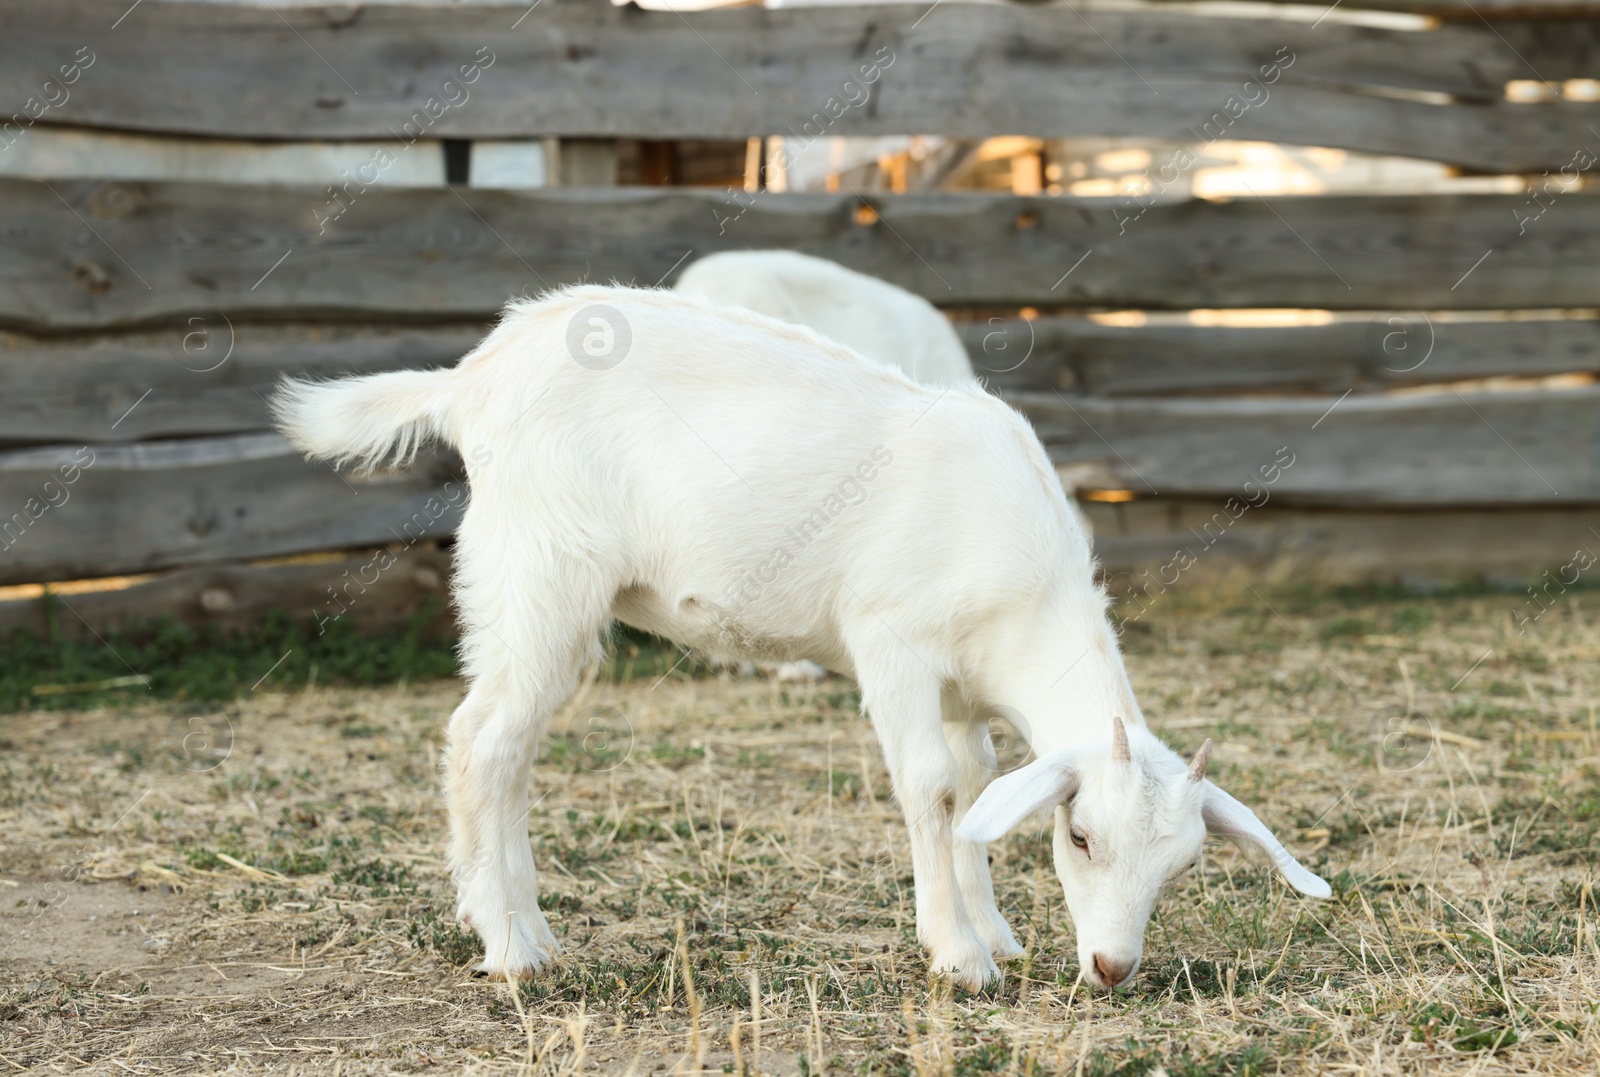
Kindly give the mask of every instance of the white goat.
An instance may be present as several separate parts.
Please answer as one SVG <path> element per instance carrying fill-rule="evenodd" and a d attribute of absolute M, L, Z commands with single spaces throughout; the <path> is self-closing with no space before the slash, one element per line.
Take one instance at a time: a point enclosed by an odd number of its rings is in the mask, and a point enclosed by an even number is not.
<path fill-rule="evenodd" d="M 926 300 L 901 288 L 824 259 L 786 250 L 754 250 L 716 253 L 690 264 L 674 287 L 681 293 L 700 295 L 719 305 L 737 306 L 795 324 L 803 325 L 884 365 L 897 367 L 916 382 L 940 387 L 966 385 L 975 377 L 964 346 L 948 320 Z"/>
<path fill-rule="evenodd" d="M 511 306 L 495 331 L 454 369 L 388 373 L 319 384 L 287 381 L 273 400 L 277 421 L 309 457 L 370 466 L 403 461 L 430 436 L 462 452 L 472 495 L 458 534 L 456 587 L 469 692 L 450 720 L 445 770 L 459 919 L 483 939 L 489 974 L 530 975 L 551 961 L 559 946 L 540 910 L 526 822 L 528 774 L 542 729 L 601 651 L 602 634 L 614 618 L 711 654 L 778 659 L 809 657 L 858 680 L 910 830 L 918 931 L 936 968 L 971 990 L 999 977 L 997 962 L 1021 951 L 994 901 L 985 847 L 1036 810 L 1055 808 L 1055 852 L 1086 980 L 1107 987 L 1127 981 L 1138 965 L 1145 923 L 1160 889 L 1197 859 L 1207 829 L 1266 850 L 1297 889 L 1325 897 L 1329 887 L 1295 862 L 1247 808 L 1204 779 L 1206 748 L 1189 768 L 1144 728 L 1094 576 L 1089 546 L 1028 423 L 974 384 L 943 390 L 919 385 L 803 328 L 668 292 L 585 286 Z M 1005 706 L 1040 759 L 989 784 L 998 769 L 979 708 Z"/>

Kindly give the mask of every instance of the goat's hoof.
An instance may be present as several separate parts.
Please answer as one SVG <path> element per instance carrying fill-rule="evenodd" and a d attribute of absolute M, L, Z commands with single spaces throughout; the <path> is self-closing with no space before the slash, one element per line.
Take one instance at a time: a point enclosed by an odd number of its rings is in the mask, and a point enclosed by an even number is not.
<path fill-rule="evenodd" d="M 486 958 L 471 969 L 474 974 L 497 980 L 530 980 L 554 962 L 554 955 L 540 947 L 527 947 L 519 954 L 514 955 L 508 954 L 498 959 Z"/>
<path fill-rule="evenodd" d="M 1027 951 L 1021 946 L 1013 941 L 991 948 L 992 955 L 997 962 L 1009 962 L 1021 958 Z"/>
<path fill-rule="evenodd" d="M 494 979 L 527 979 L 537 974 L 552 963 L 560 950 L 559 943 L 535 903 L 527 915 L 517 911 L 502 914 L 475 912 L 464 904 L 457 911 L 457 922 L 477 934 L 484 947 L 485 958 L 473 971 Z"/>
<path fill-rule="evenodd" d="M 988 935 L 987 939 L 990 951 L 995 960 L 1002 962 L 1009 961 L 1019 958 L 1025 953 L 1025 949 L 1016 941 L 1009 928 L 1002 925 L 999 931 Z"/>
<path fill-rule="evenodd" d="M 523 967 L 518 969 L 494 967 L 488 962 L 484 961 L 473 966 L 470 971 L 475 978 L 482 978 L 494 981 L 529 981 L 535 978 L 542 967 Z"/>
<path fill-rule="evenodd" d="M 1024 954 L 1025 950 L 1017 941 L 1010 927 L 997 910 L 990 910 L 988 915 L 980 917 L 978 922 L 973 925 L 977 934 L 987 947 L 988 951 L 996 961 L 1010 961 Z"/>
<path fill-rule="evenodd" d="M 992 985 L 999 985 L 1003 980 L 1003 974 L 992 956 L 975 942 L 970 946 L 962 946 L 959 953 L 936 954 L 930 964 L 933 972 L 949 979 L 957 986 L 971 993 L 978 993 Z"/>

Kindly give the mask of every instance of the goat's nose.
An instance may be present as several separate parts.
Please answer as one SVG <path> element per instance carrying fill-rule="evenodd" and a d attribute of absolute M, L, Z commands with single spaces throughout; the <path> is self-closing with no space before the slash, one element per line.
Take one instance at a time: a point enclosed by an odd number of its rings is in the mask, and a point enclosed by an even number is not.
<path fill-rule="evenodd" d="M 1104 987 L 1115 987 L 1129 977 L 1134 967 L 1134 961 L 1115 961 L 1100 953 L 1095 953 L 1092 960 L 1094 970 Z"/>

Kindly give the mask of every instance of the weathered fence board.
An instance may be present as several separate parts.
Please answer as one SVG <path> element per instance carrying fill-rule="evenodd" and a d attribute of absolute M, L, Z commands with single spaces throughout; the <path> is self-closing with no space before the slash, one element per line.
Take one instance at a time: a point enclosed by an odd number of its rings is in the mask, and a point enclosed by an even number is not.
<path fill-rule="evenodd" d="M 305 463 L 280 436 L 271 433 L 126 445 L 61 446 L 0 452 L 0 584 L 108 576 L 180 565 L 192 565 L 389 542 L 440 538 L 454 527 L 467 494 L 450 460 L 429 457 L 419 469 L 362 479 Z"/>
<path fill-rule="evenodd" d="M 1078 317 L 979 320 L 959 326 L 978 375 L 1003 393 L 1053 390 L 1096 396 L 1311 392 L 1330 393 L 1475 378 L 1600 372 L 1600 320 L 1568 318 L 1504 321 L 1455 321 L 1419 312 L 1381 312 L 1364 321 L 1288 327 L 1241 327 L 1161 324 L 1117 328 Z M 270 426 L 265 399 L 278 377 L 287 374 L 324 376 L 452 365 L 482 337 L 486 323 L 406 328 L 346 325 L 231 324 L 213 312 L 170 330 L 43 338 L 0 333 L 0 445 L 112 442 L 261 431 Z"/>
<path fill-rule="evenodd" d="M 1600 550 L 1600 507 L 1408 511 L 1307 509 L 1271 503 L 1248 511 L 1219 531 L 1216 521 L 1222 502 L 1156 497 L 1121 504 L 1078 503 L 1093 529 L 1095 551 L 1113 596 L 1138 595 L 1125 611 L 1137 620 L 1140 607 L 1157 610 L 1174 595 L 1246 578 L 1258 586 L 1286 581 L 1380 582 L 1429 587 L 1471 579 L 1511 585 L 1568 562 L 1578 549 Z M 194 625 L 231 629 L 255 628 L 267 614 L 280 610 L 309 623 L 335 615 L 361 628 L 389 628 L 444 597 L 450 570 L 450 556 L 426 541 L 404 550 L 389 549 L 396 561 L 390 569 L 374 574 L 375 551 L 271 563 L 229 563 L 172 570 L 111 589 L 69 594 L 54 614 L 54 631 L 67 638 L 84 638 L 159 615 Z M 0 600 L 0 632 L 20 627 L 42 635 L 50 629 L 44 599 Z M 365 590 L 349 585 L 351 600 L 337 605 L 327 591 L 377 576 Z M 452 630 L 451 609 L 442 601 L 434 629 Z"/>
<path fill-rule="evenodd" d="M 1053 137 L 1124 135 L 1180 139 L 1220 137 L 1272 140 L 1429 157 L 1497 171 L 1556 169 L 1588 142 L 1600 105 L 1517 106 L 1503 101 L 1504 82 L 1534 76 L 1554 80 L 1600 74 L 1600 27 L 1592 22 L 1452 25 L 1426 32 L 1277 19 L 1219 18 L 1176 10 L 1079 12 L 1074 6 L 905 5 L 672 12 L 594 4 L 270 8 L 147 1 L 127 18 L 122 0 L 11 0 L 0 50 L 0 100 L 26 102 L 83 47 L 94 57 L 63 99 L 39 114 L 40 123 L 234 137 L 278 138 L 495 138 L 553 135 L 669 138 L 933 133 L 972 138 L 1008 133 Z M 1256 103 L 1221 135 L 1206 134 L 1205 125 L 1273 63 L 1285 64 Z M 1419 91 L 1472 103 L 1395 99 Z"/>
<path fill-rule="evenodd" d="M 1600 0 L 1349 0 L 1338 7 L 1358 12 L 1363 9 L 1432 15 L 1444 19 L 1478 22 L 1486 19 L 1591 17 L 1600 13 Z M 1328 10 L 1332 6 L 1318 1 L 1306 4 L 1319 12 Z"/>
<path fill-rule="evenodd" d="M 1583 307 L 1600 305 L 1600 195 L 1559 197 L 1534 220 L 1527 199 L 1497 195 L 1293 198 L 1142 205 L 1119 199 L 1088 200 L 952 194 L 902 195 L 872 200 L 877 214 L 862 215 L 855 195 L 741 195 L 644 189 L 502 192 L 440 190 L 368 191 L 330 225 L 320 191 L 169 183 L 57 184 L 0 179 L 0 325 L 37 331 L 171 323 L 216 310 L 235 320 L 301 318 L 487 319 L 507 297 L 579 280 L 661 282 L 688 258 L 723 249 L 785 247 L 827 257 L 926 295 L 941 305 L 1023 303 L 1157 308 L 1234 307 L 1430 308 Z"/>
<path fill-rule="evenodd" d="M 453 628 L 447 596 L 451 557 L 429 541 L 391 549 L 394 564 L 379 572 L 376 551 L 267 563 L 232 563 L 185 568 L 137 579 L 127 586 L 73 593 L 57 598 L 53 616 L 45 598 L 0 600 L 0 632 L 22 627 L 42 636 L 52 631 L 68 638 L 88 637 L 92 631 L 105 634 L 123 626 L 157 617 L 170 617 L 191 625 L 238 631 L 257 628 L 268 614 L 281 611 L 300 621 L 323 625 L 345 621 L 367 628 L 394 628 L 422 610 L 431 600 L 439 604 L 439 614 L 429 629 L 446 632 Z"/>
<path fill-rule="evenodd" d="M 1276 462 L 1269 494 L 1280 501 L 1375 506 L 1429 506 L 1600 502 L 1600 465 L 1593 448 L 1600 433 L 1600 388 L 1561 391 L 1303 399 L 1119 400 L 1024 392 L 1011 398 L 1030 416 L 1051 454 L 1080 487 L 1124 487 L 1165 496 L 1259 497 L 1244 486 Z M 177 441 L 18 450 L 0 453 L 0 584 L 107 575 L 393 541 L 440 537 L 452 526 L 467 493 L 449 459 L 432 457 L 421 469 L 360 480 L 306 464 L 274 433 Z"/>
<path fill-rule="evenodd" d="M 1516 585 L 1569 562 L 1580 548 L 1600 553 L 1600 508 L 1502 508 L 1494 510 L 1370 510 L 1285 507 L 1274 502 L 1248 510 L 1223 529 L 1215 521 L 1223 503 L 1182 499 L 1152 498 L 1119 504 L 1079 503 L 1094 532 L 1094 547 L 1114 597 L 1135 593 L 1144 607 L 1159 607 L 1165 596 L 1208 584 L 1250 582 L 1256 585 L 1314 580 L 1320 583 L 1377 582 L 1415 586 L 1435 586 L 1469 580 Z"/>
<path fill-rule="evenodd" d="M 1123 327 L 1099 324 L 1082 317 L 996 318 L 965 323 L 959 327 L 977 374 L 1003 392 L 1058 389 L 1078 394 L 1111 396 L 1295 392 L 1340 393 L 1349 388 L 1370 389 L 1499 376 L 1534 377 L 1568 373 L 1600 373 L 1600 318 L 1553 318 L 1534 320 L 1450 320 L 1420 312 L 1384 311 L 1364 321 L 1342 321 L 1318 325 L 1252 327 L 1161 324 Z"/>
<path fill-rule="evenodd" d="M 1353 395 L 1340 399 L 1103 400 L 1050 393 L 1018 393 L 1010 399 L 1029 416 L 1054 460 L 1071 468 L 1075 486 L 1103 486 L 1165 496 L 1251 497 L 1246 482 L 1262 483 L 1260 469 L 1283 464 L 1282 448 L 1294 463 L 1273 471 L 1272 496 L 1293 501 L 1352 506 L 1418 506 L 1579 503 L 1600 501 L 1600 386 L 1558 391 Z"/>
<path fill-rule="evenodd" d="M 0 443 L 102 443 L 267 430 L 270 426 L 265 397 L 283 375 L 327 376 L 452 365 L 486 332 L 487 324 L 398 328 L 333 325 L 234 324 L 212 309 L 168 330 L 81 337 L 39 338 L 0 333 Z"/>

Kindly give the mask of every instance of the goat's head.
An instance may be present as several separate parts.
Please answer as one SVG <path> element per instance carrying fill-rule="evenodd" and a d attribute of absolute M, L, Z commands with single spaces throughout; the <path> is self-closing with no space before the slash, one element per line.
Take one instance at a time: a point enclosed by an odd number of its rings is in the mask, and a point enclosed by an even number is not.
<path fill-rule="evenodd" d="M 1110 742 L 1058 751 L 993 781 L 968 811 L 957 830 L 960 837 L 977 842 L 994 842 L 1036 811 L 1055 808 L 1054 861 L 1076 929 L 1080 965 L 1085 981 L 1105 989 L 1129 982 L 1139 966 L 1146 923 L 1162 890 L 1197 863 L 1207 832 L 1265 851 L 1291 886 L 1310 897 L 1327 898 L 1332 891 L 1326 882 L 1296 862 L 1251 810 L 1205 778 L 1211 743 L 1207 741 L 1189 765 L 1142 727 L 1128 729 L 1118 717 Z"/>

